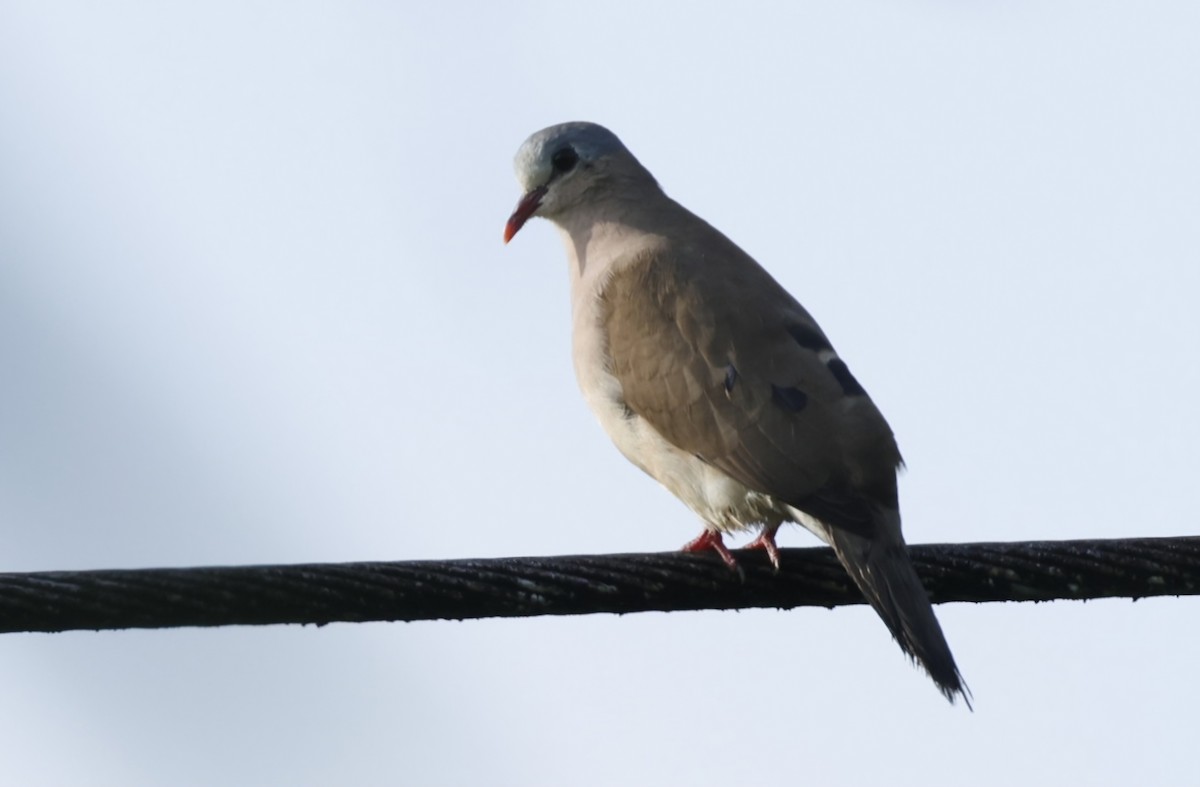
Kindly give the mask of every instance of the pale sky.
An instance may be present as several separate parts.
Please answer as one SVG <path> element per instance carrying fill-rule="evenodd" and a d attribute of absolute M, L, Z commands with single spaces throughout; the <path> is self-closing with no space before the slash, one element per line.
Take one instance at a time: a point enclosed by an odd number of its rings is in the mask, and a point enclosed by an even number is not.
<path fill-rule="evenodd" d="M 900 490 L 911 543 L 1194 534 L 1200 389 L 1200 11 L 1194 3 L 509 3 L 0 3 L 0 571 L 628 552 L 675 549 L 700 531 L 690 511 L 619 456 L 579 397 L 571 368 L 565 255 L 551 226 L 536 220 L 505 248 L 501 229 L 519 194 L 510 162 L 527 134 L 562 120 L 592 120 L 615 130 L 671 194 L 744 246 L 811 310 L 890 420 L 909 466 Z M 937 607 L 977 710 L 949 706 L 867 607 L 452 622 L 22 635 L 0 637 L 0 783 L 27 785 L 581 785 L 1182 783 L 1195 777 L 1200 650 L 1195 598 Z M 806 532 L 790 529 L 782 546 L 814 545 Z"/>

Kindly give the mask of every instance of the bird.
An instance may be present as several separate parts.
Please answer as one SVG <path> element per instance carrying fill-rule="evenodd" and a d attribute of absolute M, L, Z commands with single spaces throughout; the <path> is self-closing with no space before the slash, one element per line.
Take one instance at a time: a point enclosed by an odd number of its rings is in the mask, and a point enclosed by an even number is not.
<path fill-rule="evenodd" d="M 701 534 L 682 548 L 686 551 L 713 551 L 735 571 L 739 564 L 724 542 L 725 534 L 758 530 L 746 548 L 762 548 L 778 571 L 777 531 L 786 522 L 799 523 L 829 546 L 907 656 L 922 667 L 951 704 L 959 697 L 970 707 L 972 699 L 907 551 L 901 528 L 896 474 L 904 465 L 890 425 L 809 312 L 751 257 L 725 235 L 667 195 L 650 172 L 606 127 L 590 122 L 566 122 L 537 131 L 522 142 L 513 164 L 522 194 L 503 231 L 506 245 L 532 217 L 545 218 L 557 227 L 565 246 L 570 274 L 573 366 L 584 398 L 621 454 L 687 505 L 704 522 Z"/>

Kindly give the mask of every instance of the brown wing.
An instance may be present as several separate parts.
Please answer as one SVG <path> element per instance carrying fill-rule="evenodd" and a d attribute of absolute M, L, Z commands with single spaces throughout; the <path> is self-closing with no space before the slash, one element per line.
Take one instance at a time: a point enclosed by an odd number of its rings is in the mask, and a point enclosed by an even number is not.
<path fill-rule="evenodd" d="M 602 296 L 612 372 L 621 383 L 626 405 L 675 445 L 717 467 L 751 489 L 771 495 L 830 524 L 860 531 L 870 527 L 872 502 L 895 506 L 895 470 L 900 460 L 893 436 L 883 417 L 840 360 L 811 316 L 761 267 L 720 234 L 706 225 L 705 247 L 658 250 L 623 266 L 610 280 Z"/>

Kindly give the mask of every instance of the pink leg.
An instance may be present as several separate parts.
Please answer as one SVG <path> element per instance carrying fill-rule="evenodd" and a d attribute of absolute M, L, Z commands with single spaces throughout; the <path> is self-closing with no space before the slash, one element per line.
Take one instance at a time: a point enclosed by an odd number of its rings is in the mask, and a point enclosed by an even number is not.
<path fill-rule="evenodd" d="M 721 532 L 705 529 L 701 535 L 684 545 L 681 551 L 688 552 L 698 552 L 710 549 L 717 553 L 730 569 L 737 571 L 739 568 L 735 558 L 724 544 Z"/>
<path fill-rule="evenodd" d="M 763 549 L 767 552 L 768 556 L 776 571 L 780 570 L 780 558 L 778 548 L 775 541 L 776 529 L 767 527 L 763 529 L 757 538 L 745 545 L 742 549 Z"/>

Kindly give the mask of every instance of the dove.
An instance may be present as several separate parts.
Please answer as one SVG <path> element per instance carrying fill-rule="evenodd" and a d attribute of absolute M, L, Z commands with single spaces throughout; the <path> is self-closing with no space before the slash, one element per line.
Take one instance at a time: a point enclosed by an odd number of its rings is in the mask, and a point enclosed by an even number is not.
<path fill-rule="evenodd" d="M 747 530 L 758 532 L 747 548 L 762 548 L 778 569 L 777 531 L 786 522 L 798 523 L 827 543 L 904 652 L 922 667 L 950 702 L 960 697 L 970 706 L 970 695 L 911 560 L 901 530 L 897 478 L 903 460 L 887 421 L 809 312 L 759 264 L 718 230 L 666 195 L 653 176 L 610 130 L 592 122 L 569 122 L 533 133 L 516 151 L 515 172 L 523 193 L 503 232 L 505 244 L 533 217 L 548 219 L 560 231 L 570 272 L 573 365 L 583 396 L 620 453 L 686 504 L 704 522 L 701 534 L 683 547 L 689 551 L 713 550 L 733 569 L 738 563 L 724 541 L 724 535 Z"/>

